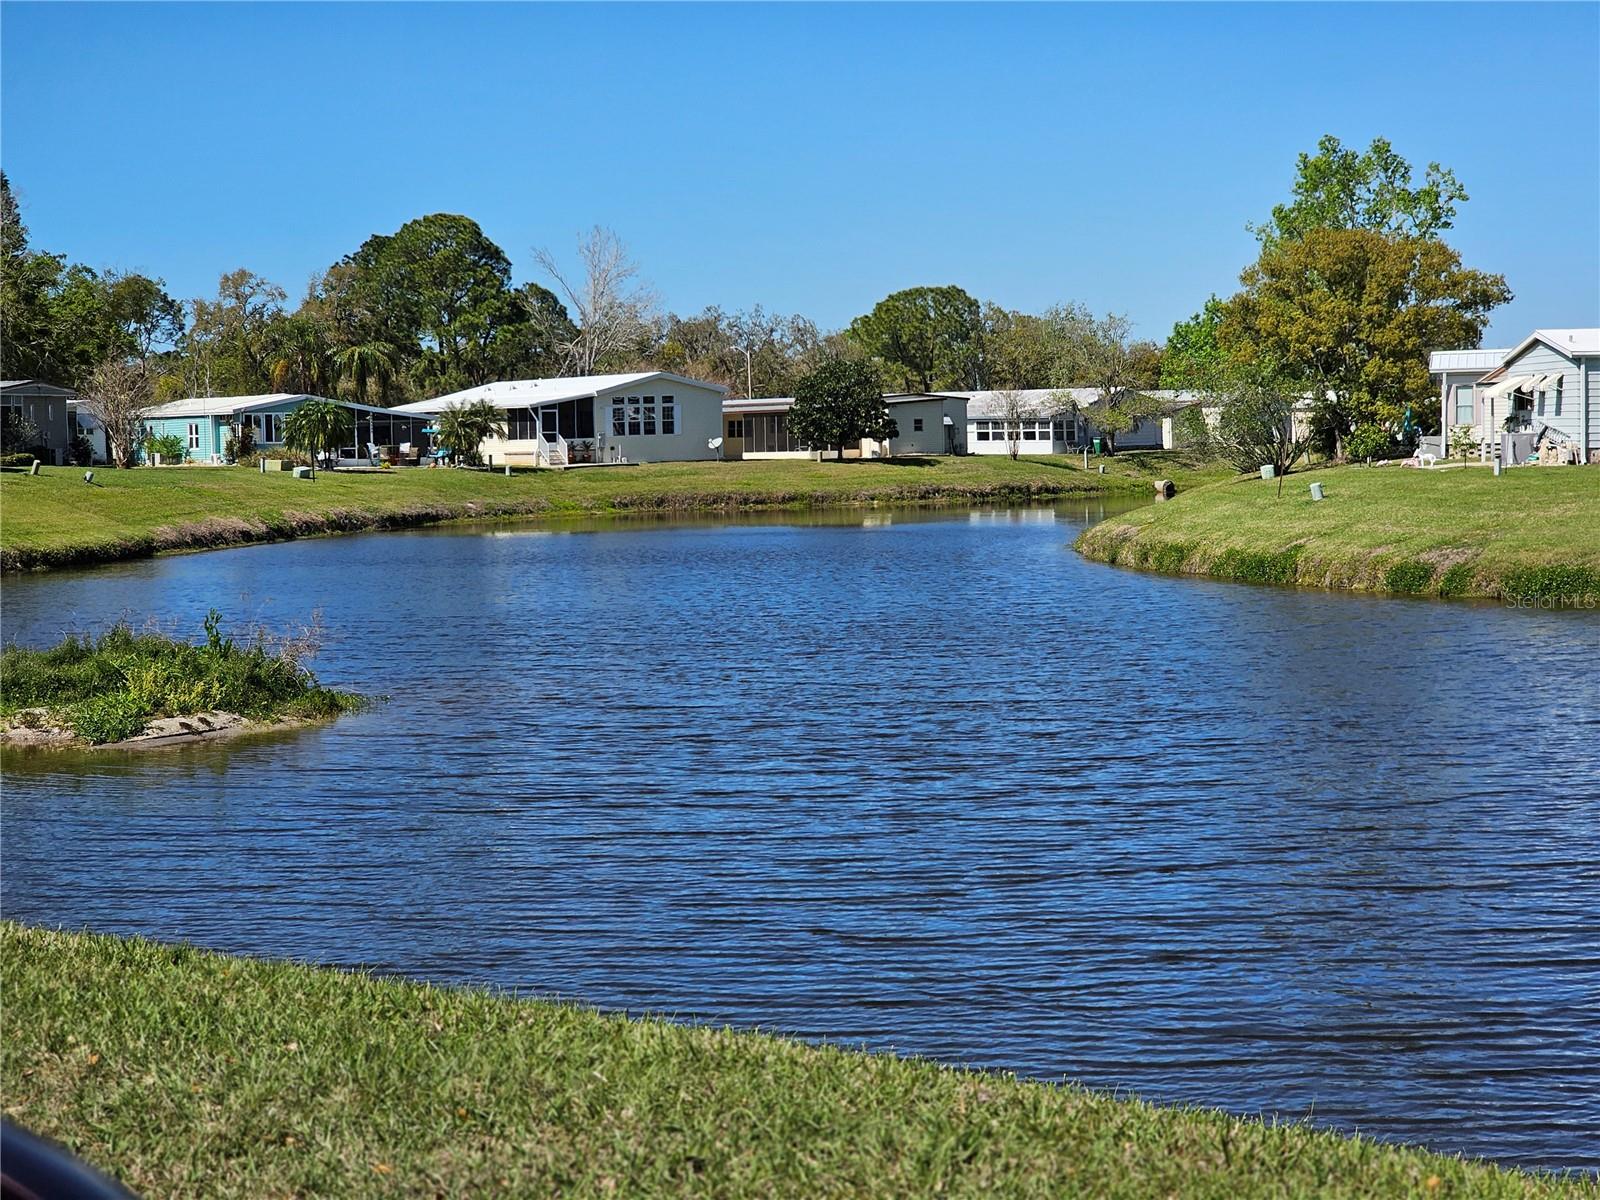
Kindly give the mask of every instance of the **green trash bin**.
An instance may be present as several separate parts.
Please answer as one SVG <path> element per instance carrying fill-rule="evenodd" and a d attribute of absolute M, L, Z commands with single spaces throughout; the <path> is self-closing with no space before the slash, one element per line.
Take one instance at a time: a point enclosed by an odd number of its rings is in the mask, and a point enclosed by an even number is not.
<path fill-rule="evenodd" d="M 1093 440 L 1093 453 L 1098 456 L 1102 454 L 1102 441 L 1100 437 L 1095 437 Z"/>

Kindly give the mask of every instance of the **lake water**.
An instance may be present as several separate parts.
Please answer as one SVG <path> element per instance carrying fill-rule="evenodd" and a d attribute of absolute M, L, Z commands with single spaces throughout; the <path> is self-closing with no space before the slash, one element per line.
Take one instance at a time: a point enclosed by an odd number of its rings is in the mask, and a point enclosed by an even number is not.
<path fill-rule="evenodd" d="M 381 707 L 321 729 L 155 755 L 8 755 L 4 792 L 3 911 L 15 920 L 187 939 L 224 950 L 357 965 L 448 983 L 487 984 L 849 1043 L 1332 1126 L 1540 1167 L 1600 1167 L 1600 699 L 1595 672 L 1600 616 L 1275 590 L 1128 573 L 1082 561 L 1068 547 L 1095 508 L 569 528 L 515 527 L 373 535 L 241 549 L 5 582 L 4 635 L 28 643 L 151 613 L 195 636 L 209 607 L 283 628 L 322 612 L 324 681 L 390 697 Z"/>

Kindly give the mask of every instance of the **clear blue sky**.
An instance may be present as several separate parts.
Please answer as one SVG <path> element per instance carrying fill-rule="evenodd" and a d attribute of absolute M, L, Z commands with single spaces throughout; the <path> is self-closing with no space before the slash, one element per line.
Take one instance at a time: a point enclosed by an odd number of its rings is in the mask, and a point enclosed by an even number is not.
<path fill-rule="evenodd" d="M 1508 342 L 1535 326 L 1600 325 L 1600 5 L 1568 5 L 656 6 L 113 5 L 6 3 L 0 11 L 0 153 L 38 245 L 89 263 L 161 275 L 176 295 L 212 294 L 219 272 L 247 265 L 301 296 L 308 278 L 375 233 L 434 210 L 468 213 L 510 254 L 518 282 L 535 277 L 532 246 L 568 251 L 579 229 L 602 223 L 622 234 L 671 309 L 761 305 L 838 326 L 902 286 L 950 283 L 1025 311 L 1070 299 L 1131 315 L 1142 333 L 1159 338 L 1214 291 L 1228 294 L 1255 246 L 1244 228 L 1287 194 L 1295 156 L 1329 131 L 1354 144 L 1385 135 L 1418 167 L 1432 159 L 1454 168 L 1471 195 L 1450 238 L 1471 265 L 1506 274 L 1517 300 L 1497 312 L 1489 339 Z"/>

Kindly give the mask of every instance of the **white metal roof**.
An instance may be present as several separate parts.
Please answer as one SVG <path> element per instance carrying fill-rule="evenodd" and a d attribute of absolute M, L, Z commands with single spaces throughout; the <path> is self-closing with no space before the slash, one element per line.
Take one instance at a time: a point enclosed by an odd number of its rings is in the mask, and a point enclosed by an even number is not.
<path fill-rule="evenodd" d="M 1504 348 L 1468 349 L 1432 351 L 1429 356 L 1429 369 L 1431 373 L 1480 370 L 1487 371 L 1499 365 L 1510 351 Z"/>
<path fill-rule="evenodd" d="M 273 394 L 227 397 L 193 397 L 168 402 L 145 411 L 144 418 L 177 418 L 199 416 L 228 416 L 236 413 L 274 407 L 303 400 L 328 398 L 302 393 L 277 393 Z M 332 399 L 334 403 L 358 413 L 416 415 L 403 408 L 390 409 L 341 399 Z"/>
<path fill-rule="evenodd" d="M 657 371 L 495 382 L 396 407 L 396 412 L 434 414 L 454 405 L 485 401 L 501 409 L 525 408 L 575 399 L 591 398 L 617 389 L 639 387 L 658 380 L 684 386 L 696 387 L 726 394 L 727 389 L 719 385 L 666 372 Z"/>
<path fill-rule="evenodd" d="M 1509 362 L 1536 342 L 1542 342 L 1570 357 L 1589 356 L 1600 356 L 1600 328 L 1549 328 L 1537 329 L 1505 355 L 1504 361 Z"/>
<path fill-rule="evenodd" d="M 1052 415 L 1088 408 L 1099 400 L 1100 394 L 1097 388 L 1071 387 L 1055 389 L 1017 389 L 1024 403 L 1043 415 Z M 1006 405 L 1001 398 L 1005 393 L 1002 389 L 971 392 L 952 392 L 947 394 L 968 400 L 967 416 L 971 419 L 990 419 L 1004 416 Z M 1171 412 L 1202 402 L 1201 393 L 1166 389 L 1140 389 L 1140 393 L 1162 401 L 1162 409 Z"/>
<path fill-rule="evenodd" d="M 783 397 L 768 397 L 724 399 L 722 406 L 725 413 L 736 414 L 782 412 L 786 411 L 795 403 L 795 398 L 790 396 Z"/>
<path fill-rule="evenodd" d="M 168 402 L 148 409 L 143 416 L 147 418 L 173 418 L 193 416 L 214 416 L 227 415 L 247 409 L 274 405 L 290 401 L 314 398 L 306 394 L 275 393 L 271 394 L 226 397 L 191 397 Z"/>

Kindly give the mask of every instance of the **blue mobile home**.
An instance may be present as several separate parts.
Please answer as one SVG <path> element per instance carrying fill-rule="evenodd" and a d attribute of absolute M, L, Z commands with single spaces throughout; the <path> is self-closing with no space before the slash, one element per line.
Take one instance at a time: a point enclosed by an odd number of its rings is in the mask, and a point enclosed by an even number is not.
<path fill-rule="evenodd" d="M 306 401 L 323 398 L 304 394 L 275 394 L 254 396 L 189 398 L 159 405 L 145 412 L 144 429 L 154 436 L 178 435 L 185 445 L 185 462 L 224 463 L 232 431 L 246 424 L 252 427 L 257 450 L 282 449 L 284 419 Z M 345 461 L 367 462 L 371 445 L 388 451 L 390 457 L 405 457 L 404 447 L 418 453 L 426 447 L 429 418 L 341 400 L 335 401 L 353 414 L 348 444 L 339 448 L 338 458 Z"/>

